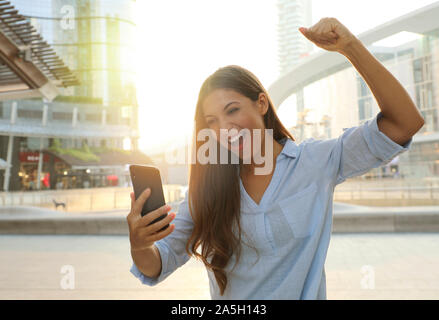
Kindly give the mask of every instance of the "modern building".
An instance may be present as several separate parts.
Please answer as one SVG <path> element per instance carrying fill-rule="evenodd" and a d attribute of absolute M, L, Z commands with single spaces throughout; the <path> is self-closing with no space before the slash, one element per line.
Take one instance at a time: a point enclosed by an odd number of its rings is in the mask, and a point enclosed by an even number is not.
<path fill-rule="evenodd" d="M 312 45 L 298 30 L 299 27 L 312 25 L 312 0 L 277 0 L 278 16 L 278 51 L 279 71 L 281 76 L 299 62 L 312 51 Z"/>
<path fill-rule="evenodd" d="M 362 177 L 377 178 L 390 176 L 427 180 L 439 176 L 439 128 L 438 119 L 439 97 L 439 17 L 439 3 L 434 3 L 388 22 L 357 36 L 368 48 L 392 73 L 406 89 L 425 119 L 425 125 L 413 138 L 413 143 L 410 151 L 399 156 L 386 166 L 373 169 Z M 309 56 L 273 84 L 268 90 L 276 107 L 281 106 L 283 101 L 300 91 L 304 91 L 304 100 L 305 110 L 312 110 L 316 115 L 312 121 L 308 121 L 306 130 L 300 135 L 301 126 L 293 127 L 293 134 L 302 140 L 311 137 L 319 139 L 329 139 L 338 137 L 346 128 L 361 124 L 375 116 L 380 111 L 377 103 L 365 82 L 343 55 L 325 51 Z M 410 40 L 394 42 L 402 36 Z"/>
<path fill-rule="evenodd" d="M 296 65 L 300 63 L 303 59 L 309 55 L 313 48 L 312 43 L 303 36 L 298 30 L 299 27 L 306 26 L 310 26 L 312 22 L 312 0 L 278 0 L 277 4 L 278 14 L 278 52 L 279 72 L 280 76 L 284 75 Z M 304 112 L 303 90 L 298 90 L 296 93 L 296 104 L 298 112 Z"/>
<path fill-rule="evenodd" d="M 36 186 L 36 188 L 55 188 L 66 176 L 77 181 L 89 181 L 88 174 L 112 176 L 116 174 L 126 175 L 125 166 L 122 162 L 118 168 L 104 165 L 101 161 L 106 158 L 103 153 L 137 151 L 138 130 L 137 117 L 138 104 L 136 99 L 134 54 L 135 50 L 135 23 L 133 19 L 136 0 L 39 0 L 37 5 L 34 1 L 20 0 L 10 0 L 11 4 L 32 24 L 70 69 L 79 81 L 79 85 L 61 88 L 54 100 L 37 98 L 25 99 L 13 99 L 0 102 L 0 158 L 5 159 L 8 140 L 12 137 L 12 159 L 11 178 L 8 186 L 1 185 L 6 190 L 21 190 Z M 89 164 L 89 168 L 75 169 L 75 164 L 66 162 L 66 153 Z M 48 177 L 49 183 L 41 184 L 43 177 Z M 12 125 L 11 114 L 17 114 Z M 144 156 L 142 162 L 149 162 L 149 158 Z M 74 182 L 70 181 L 64 185 L 72 186 Z M 0 170 L 0 180 L 2 180 L 2 170 Z"/>
<path fill-rule="evenodd" d="M 13 103 L 12 108 L 5 108 L 3 102 L 9 100 L 17 100 L 31 98 L 45 99 L 51 101 L 59 94 L 59 88 L 77 85 L 78 81 L 61 59 L 56 54 L 52 47 L 46 42 L 25 17 L 20 14 L 10 2 L 4 0 L 0 0 L 0 128 L 6 135 L 0 137 L 0 157 L 5 157 L 6 161 L 0 158 L 0 180 L 5 190 L 9 187 L 11 181 L 15 182 L 21 173 L 16 171 L 20 163 L 17 159 L 18 152 L 13 152 L 14 138 L 14 130 L 18 129 L 17 119 L 31 110 L 17 110 L 17 105 Z M 42 162 L 38 161 L 37 167 L 38 175 L 37 179 L 39 182 Z M 45 109 L 42 114 L 43 124 L 47 118 L 47 110 Z"/>

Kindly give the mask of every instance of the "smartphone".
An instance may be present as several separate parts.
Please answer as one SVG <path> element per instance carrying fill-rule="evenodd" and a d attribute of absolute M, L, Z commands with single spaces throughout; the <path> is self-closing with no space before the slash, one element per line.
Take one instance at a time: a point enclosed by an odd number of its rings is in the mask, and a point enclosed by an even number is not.
<path fill-rule="evenodd" d="M 130 165 L 130 175 L 134 191 L 135 199 L 137 199 L 145 189 L 149 188 L 151 189 L 151 193 L 149 197 L 144 204 L 141 213 L 141 217 L 161 207 L 166 204 L 164 196 L 161 178 L 159 169 L 157 167 L 148 165 Z M 150 225 L 166 217 L 167 212 L 150 223 Z M 169 224 L 160 229 L 159 231 L 165 230 L 169 225 Z"/>

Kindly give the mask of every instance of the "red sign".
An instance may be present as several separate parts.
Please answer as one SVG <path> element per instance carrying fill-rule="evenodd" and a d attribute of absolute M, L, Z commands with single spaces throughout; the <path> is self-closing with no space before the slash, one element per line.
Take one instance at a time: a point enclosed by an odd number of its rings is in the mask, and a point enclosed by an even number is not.
<path fill-rule="evenodd" d="M 34 163 L 38 163 L 40 155 L 40 153 L 38 152 L 20 152 L 19 154 L 19 158 L 20 162 Z M 49 162 L 49 155 L 45 153 L 43 155 L 43 162 Z M 55 162 L 62 161 L 56 157 L 55 158 Z"/>

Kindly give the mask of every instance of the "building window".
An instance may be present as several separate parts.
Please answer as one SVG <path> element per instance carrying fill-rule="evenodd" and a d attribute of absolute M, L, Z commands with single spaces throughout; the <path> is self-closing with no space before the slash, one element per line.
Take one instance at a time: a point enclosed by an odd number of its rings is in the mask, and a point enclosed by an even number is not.
<path fill-rule="evenodd" d="M 98 122 L 98 124 L 101 120 L 101 114 L 97 113 L 87 113 L 85 117 L 86 119 L 86 121 L 94 122 Z"/>
<path fill-rule="evenodd" d="M 420 133 L 427 133 L 425 132 L 431 133 L 437 131 L 439 131 L 438 118 L 437 109 L 432 109 L 428 110 L 421 110 L 421 114 L 424 119 L 425 119 L 425 123 L 423 127 L 421 128 Z"/>
<path fill-rule="evenodd" d="M 416 83 L 427 81 L 431 81 L 432 79 L 431 66 L 431 56 L 426 56 L 413 60 L 413 70 L 415 83 Z"/>
<path fill-rule="evenodd" d="M 359 100 L 359 119 L 360 121 L 368 119 L 372 117 L 372 104 L 371 97 L 366 97 L 368 98 L 363 98 Z"/>
<path fill-rule="evenodd" d="M 68 121 L 72 121 L 73 114 L 70 112 L 53 112 L 52 115 L 53 120 Z"/>
<path fill-rule="evenodd" d="M 45 149 L 49 147 L 49 142 L 48 138 L 32 137 L 28 137 L 23 139 L 28 143 L 26 145 L 27 149 L 35 151 L 40 149 L 41 141 L 42 143 L 42 149 Z"/>
<path fill-rule="evenodd" d="M 17 115 L 19 118 L 32 119 L 42 119 L 42 111 L 40 110 L 32 110 L 20 109 L 20 107 L 17 111 Z"/>
<path fill-rule="evenodd" d="M 416 85 L 416 102 L 418 107 L 422 110 L 429 109 L 433 108 L 434 94 L 433 88 L 433 84 L 431 82 L 429 83 Z"/>

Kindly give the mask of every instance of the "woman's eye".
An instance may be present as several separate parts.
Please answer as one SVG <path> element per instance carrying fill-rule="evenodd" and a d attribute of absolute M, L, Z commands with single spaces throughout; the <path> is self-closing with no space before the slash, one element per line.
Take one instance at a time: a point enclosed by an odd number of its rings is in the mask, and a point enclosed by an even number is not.
<path fill-rule="evenodd" d="M 238 110 L 238 108 L 231 108 L 228 112 L 228 114 L 231 114 Z"/>
<path fill-rule="evenodd" d="M 207 125 L 210 125 L 214 123 L 214 120 L 208 120 L 207 123 Z"/>

